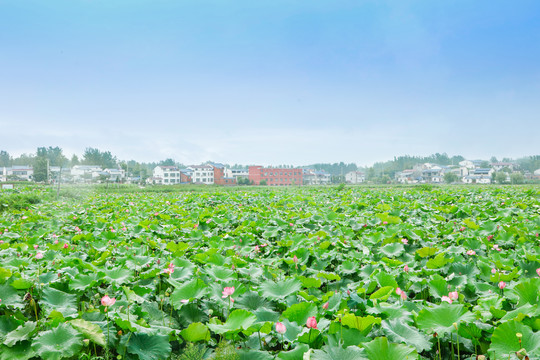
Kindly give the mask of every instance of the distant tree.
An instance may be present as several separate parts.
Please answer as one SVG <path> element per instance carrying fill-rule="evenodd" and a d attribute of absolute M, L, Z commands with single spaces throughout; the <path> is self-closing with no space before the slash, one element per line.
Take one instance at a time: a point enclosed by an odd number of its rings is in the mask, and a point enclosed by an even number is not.
<path fill-rule="evenodd" d="M 1 150 L 0 153 L 0 167 L 9 167 L 11 163 L 11 158 L 8 152 L 3 150 Z"/>
<path fill-rule="evenodd" d="M 176 164 L 176 162 L 171 158 L 167 158 L 167 159 L 160 162 L 159 165 L 164 166 L 175 166 Z"/>
<path fill-rule="evenodd" d="M 459 178 L 455 173 L 451 172 L 446 172 L 444 175 L 444 179 L 445 183 L 450 184 L 458 181 L 459 179 Z"/>
<path fill-rule="evenodd" d="M 117 164 L 117 158 L 110 153 L 110 151 L 102 152 L 100 150 L 93 148 L 86 148 L 83 155 L 83 159 L 82 163 L 88 165 L 98 165 L 104 168 L 116 168 Z"/>
<path fill-rule="evenodd" d="M 70 165 L 72 166 L 79 165 L 80 163 L 80 161 L 77 155 L 74 154 L 71 159 L 70 161 Z"/>
<path fill-rule="evenodd" d="M 63 154 L 62 149 L 58 147 L 54 147 L 49 146 L 48 148 L 44 147 L 38 147 L 36 153 L 38 158 L 44 158 L 49 160 L 49 166 L 62 166 L 67 164 L 67 158 Z"/>
<path fill-rule="evenodd" d="M 510 175 L 510 179 L 512 184 L 523 184 L 524 180 L 524 178 L 523 174 L 519 172 L 515 172 Z"/>
<path fill-rule="evenodd" d="M 262 186 L 266 186 L 267 185 L 267 181 L 264 179 L 260 181 L 260 185 Z"/>
<path fill-rule="evenodd" d="M 494 179 L 498 184 L 502 184 L 506 182 L 507 178 L 507 174 L 504 172 L 501 171 L 496 173 L 495 172 Z"/>
<path fill-rule="evenodd" d="M 484 160 L 485 161 L 481 161 L 480 166 L 482 168 L 488 168 L 489 166 L 489 162 Z"/>
<path fill-rule="evenodd" d="M 36 157 L 32 154 L 22 154 L 18 157 L 12 159 L 12 165 L 16 165 L 33 166 L 36 159 Z"/>
<path fill-rule="evenodd" d="M 43 156 L 38 156 L 34 164 L 33 171 L 33 178 L 35 182 L 48 182 L 48 167 L 47 160 L 48 159 Z"/>
<path fill-rule="evenodd" d="M 493 156 L 490 158 L 490 162 L 493 163 L 497 163 L 498 161 L 496 157 L 494 156 Z"/>

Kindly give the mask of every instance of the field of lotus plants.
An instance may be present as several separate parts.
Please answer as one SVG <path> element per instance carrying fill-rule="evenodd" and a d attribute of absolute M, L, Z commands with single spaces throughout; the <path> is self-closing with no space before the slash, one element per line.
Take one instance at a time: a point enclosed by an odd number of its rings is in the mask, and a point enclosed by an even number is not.
<path fill-rule="evenodd" d="M 540 189 L 536 187 L 505 187 L 307 188 L 231 190 L 105 193 L 94 192 L 75 198 L 64 198 L 0 212 L 0 360 L 53 359 L 131 359 L 150 360 L 173 359 L 325 360 L 478 359 L 540 359 Z"/>

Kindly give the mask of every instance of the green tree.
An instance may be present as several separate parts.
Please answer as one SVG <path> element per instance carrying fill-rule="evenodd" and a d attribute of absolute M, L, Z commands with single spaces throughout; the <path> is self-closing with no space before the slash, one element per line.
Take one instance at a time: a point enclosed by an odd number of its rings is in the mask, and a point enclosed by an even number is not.
<path fill-rule="evenodd" d="M 175 166 L 176 164 L 176 162 L 171 158 L 167 158 L 167 159 L 160 162 L 159 164 L 163 166 Z"/>
<path fill-rule="evenodd" d="M 266 186 L 267 185 L 267 181 L 264 179 L 260 181 L 260 185 L 262 186 Z"/>
<path fill-rule="evenodd" d="M 94 148 L 86 148 L 83 157 L 82 163 L 86 165 L 96 165 L 100 166 L 104 168 L 115 168 L 117 164 L 117 158 L 110 153 L 110 151 L 103 152 L 98 149 Z"/>
<path fill-rule="evenodd" d="M 11 163 L 11 158 L 8 152 L 3 150 L 1 150 L 0 153 L 0 167 L 9 167 Z"/>
<path fill-rule="evenodd" d="M 495 172 L 494 179 L 498 184 L 502 184 L 506 182 L 507 178 L 507 174 L 505 172 L 501 171 L 496 173 Z"/>
<path fill-rule="evenodd" d="M 510 175 L 510 179 L 512 184 L 523 184 L 524 182 L 524 178 L 523 174 L 519 172 L 515 172 Z"/>
<path fill-rule="evenodd" d="M 49 166 L 62 166 L 66 165 L 68 160 L 63 154 L 62 149 L 58 147 L 54 147 L 49 146 L 48 148 L 44 147 L 37 147 L 37 158 L 44 158 L 49 160 Z"/>
<path fill-rule="evenodd" d="M 455 173 L 451 172 L 446 172 L 444 175 L 444 179 L 445 183 L 450 184 L 458 181 L 459 179 L 459 178 Z"/>
<path fill-rule="evenodd" d="M 71 159 L 70 161 L 70 165 L 72 166 L 79 165 L 80 163 L 80 161 L 77 155 L 74 154 Z"/>
<path fill-rule="evenodd" d="M 48 167 L 47 160 L 46 158 L 42 156 L 38 156 L 34 164 L 33 171 L 33 178 L 35 182 L 48 182 Z"/>

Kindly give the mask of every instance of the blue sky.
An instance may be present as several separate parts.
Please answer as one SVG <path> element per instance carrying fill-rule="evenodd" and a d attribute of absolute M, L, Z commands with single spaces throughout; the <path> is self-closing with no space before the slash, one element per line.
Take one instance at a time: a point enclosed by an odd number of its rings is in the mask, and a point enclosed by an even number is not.
<path fill-rule="evenodd" d="M 294 164 L 343 161 L 366 165 L 398 155 L 461 154 L 468 158 L 515 157 L 540 153 L 540 1 L 339 1 L 251 0 L 246 1 L 84 0 L 48 1 L 0 0 L 0 148 L 14 155 L 34 152 L 38 146 L 61 146 L 66 154 L 82 154 L 86 147 L 98 147 L 126 160 L 157 161 L 170 157 L 187 164 L 211 160 L 229 163 Z"/>

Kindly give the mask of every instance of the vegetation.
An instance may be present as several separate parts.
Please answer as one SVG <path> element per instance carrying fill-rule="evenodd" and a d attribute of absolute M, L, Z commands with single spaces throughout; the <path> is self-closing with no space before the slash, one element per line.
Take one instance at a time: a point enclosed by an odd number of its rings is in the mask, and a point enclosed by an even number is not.
<path fill-rule="evenodd" d="M 540 243 L 540 191 L 534 187 L 426 187 L 364 188 L 341 186 L 322 188 L 279 188 L 258 187 L 175 192 L 113 192 L 106 189 L 56 201 L 44 201 L 25 207 L 10 206 L 0 217 L 0 359 L 204 359 L 369 359 L 472 359 L 481 354 L 491 359 L 540 356 Z M 37 199 L 47 193 L 47 189 L 38 187 L 8 194 Z"/>

